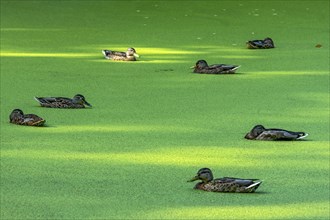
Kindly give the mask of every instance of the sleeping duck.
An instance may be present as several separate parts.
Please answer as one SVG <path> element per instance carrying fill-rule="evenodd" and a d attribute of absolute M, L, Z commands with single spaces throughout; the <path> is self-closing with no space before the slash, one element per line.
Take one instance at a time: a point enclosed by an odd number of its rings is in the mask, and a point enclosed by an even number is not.
<path fill-rule="evenodd" d="M 263 40 L 255 40 L 247 41 L 246 44 L 248 49 L 264 49 L 275 48 L 273 40 L 270 38 L 268 37 Z"/>
<path fill-rule="evenodd" d="M 14 109 L 10 115 L 9 118 L 11 123 L 19 125 L 34 126 L 43 126 L 45 122 L 46 121 L 42 118 L 34 114 L 24 114 L 22 110 L 20 109 Z"/>
<path fill-rule="evenodd" d="M 302 139 L 308 136 L 308 134 L 304 132 L 297 132 L 285 130 L 284 129 L 272 128 L 267 129 L 262 125 L 255 125 L 250 132 L 245 135 L 245 138 L 251 140 L 264 140 L 268 141 L 287 140 L 297 140 Z"/>

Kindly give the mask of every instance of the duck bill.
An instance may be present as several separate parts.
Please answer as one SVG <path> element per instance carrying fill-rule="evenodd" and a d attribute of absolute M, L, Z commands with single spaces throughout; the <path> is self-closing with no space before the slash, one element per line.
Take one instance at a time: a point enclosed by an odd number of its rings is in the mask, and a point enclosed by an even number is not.
<path fill-rule="evenodd" d="M 251 133 L 247 133 L 244 138 L 247 139 L 254 139 L 255 138 Z"/>
<path fill-rule="evenodd" d="M 92 107 L 92 105 L 85 100 L 84 99 L 84 104 L 90 107 Z"/>
<path fill-rule="evenodd" d="M 198 180 L 199 178 L 200 177 L 196 176 L 191 179 L 186 182 L 192 182 Z"/>
<path fill-rule="evenodd" d="M 138 58 L 139 57 L 140 57 L 138 54 L 134 53 L 133 56 Z"/>
<path fill-rule="evenodd" d="M 190 69 L 194 69 L 198 66 L 191 66 Z"/>

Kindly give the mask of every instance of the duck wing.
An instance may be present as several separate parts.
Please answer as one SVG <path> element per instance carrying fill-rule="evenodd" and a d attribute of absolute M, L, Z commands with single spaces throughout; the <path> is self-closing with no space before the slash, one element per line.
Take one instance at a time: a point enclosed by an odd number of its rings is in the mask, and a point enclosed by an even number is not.
<path fill-rule="evenodd" d="M 117 56 L 125 56 L 126 58 L 126 53 L 125 52 L 113 51 L 108 51 L 110 55 Z"/>
<path fill-rule="evenodd" d="M 282 129 L 271 129 L 274 131 L 278 131 L 276 132 L 281 133 L 282 140 L 283 139 L 289 139 L 287 140 L 296 139 L 301 139 L 307 136 L 308 136 L 308 134 L 304 132 L 298 132 L 290 131 Z"/>
<path fill-rule="evenodd" d="M 222 74 L 229 73 L 234 73 L 240 66 L 235 65 L 221 64 L 214 64 L 209 66 L 208 67 L 208 71 L 212 73 L 224 73 Z"/>
<path fill-rule="evenodd" d="M 250 185 L 255 183 L 254 181 L 260 180 L 258 179 L 246 179 L 231 177 L 224 177 L 222 178 L 216 179 L 213 181 L 224 183 L 232 183 L 237 184 L 241 186 L 250 186 Z"/>
<path fill-rule="evenodd" d="M 253 48 L 263 48 L 264 46 L 264 41 L 262 40 L 251 40 L 253 41 L 248 41 L 247 44 L 251 46 Z"/>
<path fill-rule="evenodd" d="M 72 99 L 71 98 L 59 97 L 35 97 L 36 100 L 41 104 L 45 104 L 60 103 L 58 102 L 65 103 L 71 103 L 72 101 Z"/>
<path fill-rule="evenodd" d="M 109 50 L 104 50 L 101 52 L 105 55 L 103 56 L 122 56 L 126 57 L 126 53 L 124 52 L 115 51 Z"/>
<path fill-rule="evenodd" d="M 267 129 L 259 135 L 256 139 L 259 140 L 292 140 L 301 139 L 307 136 L 307 135 L 309 135 L 304 132 L 297 132 L 289 131 L 282 129 Z"/>
<path fill-rule="evenodd" d="M 42 118 L 34 114 L 25 114 L 23 118 L 22 124 L 24 125 L 37 126 L 42 126 L 45 122 L 46 121 Z"/>
<path fill-rule="evenodd" d="M 61 108 L 65 108 L 69 107 L 73 105 L 73 102 L 71 98 L 59 97 L 35 97 L 35 100 L 37 100 L 41 106 L 46 107 Z"/>
<path fill-rule="evenodd" d="M 214 65 L 210 65 L 209 68 L 211 69 L 215 69 L 222 68 L 223 70 L 227 70 L 232 69 L 238 66 L 236 65 L 221 64 L 212 64 Z"/>
<path fill-rule="evenodd" d="M 224 192 L 237 192 L 248 193 L 255 192 L 255 190 L 259 187 L 262 182 L 258 179 L 246 179 L 230 177 L 224 177 L 220 179 L 216 179 L 211 183 L 213 184 L 205 184 L 205 189 L 208 190 L 207 188 L 213 189 L 213 191 Z"/>

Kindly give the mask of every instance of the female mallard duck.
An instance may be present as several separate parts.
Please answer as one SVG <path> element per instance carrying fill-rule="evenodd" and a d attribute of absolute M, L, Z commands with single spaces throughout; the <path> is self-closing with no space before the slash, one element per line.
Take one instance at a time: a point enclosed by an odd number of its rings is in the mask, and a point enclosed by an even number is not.
<path fill-rule="evenodd" d="M 308 134 L 304 132 L 297 132 L 289 131 L 282 129 L 273 128 L 267 129 L 264 126 L 260 125 L 255 125 L 250 132 L 245 135 L 246 140 L 247 139 L 254 140 L 265 140 L 269 141 L 286 140 L 297 140 L 305 138 Z"/>
<path fill-rule="evenodd" d="M 257 179 L 245 179 L 230 177 L 225 177 L 221 178 L 213 179 L 213 175 L 211 170 L 208 168 L 201 168 L 197 173 L 197 175 L 190 180 L 188 180 L 188 182 L 192 182 L 196 180 L 201 180 L 202 182 L 197 183 L 194 188 L 195 189 L 213 192 L 231 192 L 248 193 L 255 192 L 255 190 L 259 187 L 262 182 Z"/>
<path fill-rule="evenodd" d="M 19 125 L 34 126 L 43 126 L 45 122 L 46 121 L 42 118 L 34 114 L 24 114 L 22 110 L 18 109 L 14 109 L 10 115 L 9 118 L 11 123 Z"/>
<path fill-rule="evenodd" d="M 198 60 L 195 65 L 195 66 L 191 67 L 195 70 L 192 72 L 196 73 L 207 74 L 232 74 L 241 66 L 233 65 L 219 64 L 215 64 L 208 66 L 207 62 L 204 60 Z"/>
<path fill-rule="evenodd" d="M 134 48 L 129 48 L 128 47 L 127 52 L 122 52 L 107 50 L 102 50 L 102 52 L 104 56 L 106 59 L 110 59 L 118 61 L 136 61 L 136 57 L 140 57 L 139 56 Z"/>
<path fill-rule="evenodd" d="M 264 49 L 275 48 L 273 40 L 270 38 L 268 37 L 263 40 L 256 40 L 248 41 L 246 42 L 248 50 L 249 49 Z"/>
<path fill-rule="evenodd" d="M 80 94 L 76 94 L 71 100 L 71 98 L 57 97 L 35 97 L 35 100 L 39 102 L 42 107 L 57 108 L 85 108 L 85 105 L 92 107 L 93 106 L 86 101 L 84 96 Z"/>

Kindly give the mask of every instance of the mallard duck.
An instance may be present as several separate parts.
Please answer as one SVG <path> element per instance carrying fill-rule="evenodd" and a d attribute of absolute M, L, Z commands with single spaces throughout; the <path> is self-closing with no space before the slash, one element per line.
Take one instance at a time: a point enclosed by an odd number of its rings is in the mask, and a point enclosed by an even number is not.
<path fill-rule="evenodd" d="M 18 109 L 14 109 L 10 115 L 9 118 L 11 123 L 19 125 L 34 126 L 43 126 L 45 122 L 46 121 L 42 118 L 34 114 L 24 114 L 22 110 Z"/>
<path fill-rule="evenodd" d="M 247 41 L 246 44 L 248 49 L 264 49 L 275 48 L 273 40 L 270 38 L 268 37 L 263 40 L 257 40 Z"/>
<path fill-rule="evenodd" d="M 129 48 L 128 47 L 127 52 L 121 52 L 109 50 L 102 50 L 102 52 L 104 56 L 106 59 L 110 59 L 118 61 L 136 61 L 136 57 L 140 57 L 139 56 L 134 48 Z"/>
<path fill-rule="evenodd" d="M 85 105 L 92 107 L 93 106 L 86 101 L 84 96 L 80 94 L 76 94 L 71 100 L 71 98 L 57 97 L 35 97 L 35 100 L 39 102 L 42 107 L 59 108 L 85 108 Z"/>
<path fill-rule="evenodd" d="M 201 180 L 202 182 L 197 183 L 194 188 L 195 189 L 213 192 L 231 192 L 248 193 L 255 192 L 255 190 L 259 187 L 262 182 L 258 179 L 246 179 L 230 177 L 225 177 L 221 178 L 213 179 L 213 175 L 211 170 L 208 168 L 200 168 L 202 169 L 198 170 L 197 175 L 190 180 L 188 180 L 188 182 L 192 182 L 196 180 Z"/>
<path fill-rule="evenodd" d="M 245 135 L 246 140 L 247 139 L 254 140 L 265 140 L 269 141 L 284 140 L 297 140 L 302 139 L 308 136 L 308 134 L 304 132 L 295 132 L 282 129 L 272 128 L 267 129 L 262 125 L 255 125 L 250 132 Z"/>
<path fill-rule="evenodd" d="M 196 73 L 207 74 L 233 74 L 240 66 L 235 65 L 219 64 L 215 64 L 208 66 L 207 62 L 204 60 L 198 60 L 195 65 L 195 66 L 191 67 L 195 70 L 192 72 Z"/>

